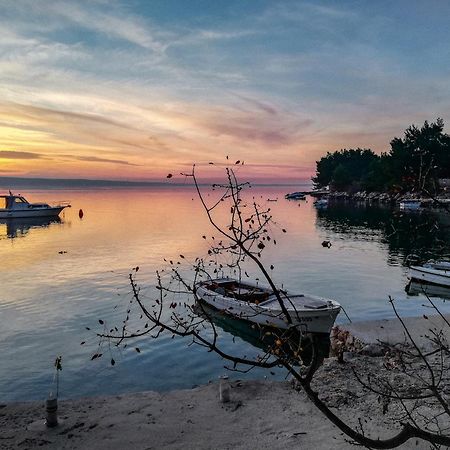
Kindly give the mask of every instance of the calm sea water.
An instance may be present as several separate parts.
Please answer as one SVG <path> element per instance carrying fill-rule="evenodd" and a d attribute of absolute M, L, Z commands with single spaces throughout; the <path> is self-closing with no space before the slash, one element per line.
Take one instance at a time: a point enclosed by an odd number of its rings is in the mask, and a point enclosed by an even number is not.
<path fill-rule="evenodd" d="M 139 266 L 139 280 L 147 297 L 152 296 L 156 270 L 166 267 L 164 260 L 177 259 L 182 253 L 187 261 L 207 254 L 207 242 L 201 235 L 211 236 L 212 232 L 193 190 L 184 187 L 171 189 L 72 191 L 44 190 L 23 192 L 30 201 L 70 200 L 73 206 L 62 214 L 60 221 L 18 222 L 0 222 L 0 355 L 0 401 L 44 399 L 53 387 L 54 361 L 57 356 L 63 356 L 60 393 L 61 397 L 76 397 L 133 391 L 187 388 L 213 380 L 226 373 L 223 360 L 178 338 L 144 339 L 120 351 L 113 348 L 104 352 L 104 357 L 91 362 L 98 342 L 94 333 L 103 330 L 97 319 L 120 324 L 130 299 L 128 275 L 132 267 Z M 449 216 L 433 213 L 401 213 L 395 209 L 339 204 L 317 211 L 311 201 L 297 202 L 284 200 L 285 188 L 253 188 L 251 194 L 270 207 L 278 225 L 272 228 L 278 245 L 268 247 L 264 257 L 265 263 L 274 265 L 273 275 L 277 282 L 292 290 L 302 291 L 339 300 L 353 321 L 394 317 L 388 301 L 392 295 L 402 315 L 423 315 L 426 298 L 420 295 L 408 296 L 405 292 L 408 271 L 405 262 L 408 255 L 415 254 L 424 260 L 435 257 L 450 257 Z M 224 349 L 249 354 L 257 351 L 244 340 L 225 331 L 220 331 Z M 439 305 L 443 311 L 450 311 L 449 303 L 441 299 Z M 256 370 L 247 376 L 263 378 L 266 372 Z M 333 243 L 329 249 L 320 245 L 325 239 Z M 109 363 L 111 356 L 117 361 L 113 367 Z M 347 322 L 342 313 L 337 322 Z M 79 219 L 78 210 L 83 209 L 84 217 Z M 282 373 L 276 370 L 274 377 L 282 377 Z M 139 354 L 133 349 L 136 345 L 142 350 Z"/>

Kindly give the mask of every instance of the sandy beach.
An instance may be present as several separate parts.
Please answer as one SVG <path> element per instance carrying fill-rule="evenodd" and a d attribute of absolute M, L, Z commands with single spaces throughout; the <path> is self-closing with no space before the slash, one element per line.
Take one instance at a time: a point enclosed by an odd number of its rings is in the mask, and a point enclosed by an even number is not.
<path fill-rule="evenodd" d="M 124 449 L 280 449 L 289 448 L 314 449 L 345 449 L 354 448 L 336 427 L 331 424 L 312 404 L 302 392 L 295 391 L 290 382 L 250 381 L 232 381 L 230 385 L 230 403 L 221 403 L 219 399 L 219 384 L 215 383 L 190 390 L 173 391 L 168 393 L 148 392 L 107 397 L 60 401 L 58 414 L 60 422 L 56 428 L 48 429 L 44 423 L 45 410 L 43 403 L 37 402 L 0 405 L 0 449 Z M 362 389 L 348 378 L 349 366 L 336 363 L 336 359 L 329 359 L 320 371 L 315 384 L 321 394 L 339 415 L 355 425 L 359 416 L 366 419 L 365 430 L 373 437 L 389 437 L 396 431 L 389 427 L 389 418 L 381 414 L 381 407 L 375 396 L 360 398 Z M 381 358 L 360 357 L 358 364 L 366 370 L 378 370 Z M 426 444 L 412 440 L 400 448 L 426 448 Z"/>
<path fill-rule="evenodd" d="M 290 381 L 280 382 L 265 380 L 252 381 L 226 380 L 230 395 L 229 402 L 221 402 L 219 396 L 219 381 L 189 390 L 181 390 L 164 393 L 146 392 L 104 397 L 59 401 L 59 425 L 54 428 L 46 428 L 44 402 L 0 404 L 0 449 L 124 449 L 282 449 L 286 448 L 317 449 L 349 449 L 354 447 L 345 436 L 320 413 L 301 391 L 296 391 Z M 386 357 L 369 355 L 355 351 L 345 353 L 345 363 L 339 363 L 335 357 L 327 358 L 314 377 L 313 387 L 340 418 L 355 426 L 362 420 L 366 434 L 373 438 L 388 438 L 396 433 L 395 420 L 402 411 L 392 406 L 385 412 L 376 394 L 366 392 L 354 378 L 353 369 L 361 374 L 376 373 L 386 368 Z M 354 346 L 369 345 L 381 341 L 401 342 L 403 337 L 398 322 L 386 320 L 344 327 L 340 330 Z M 410 318 L 407 325 L 425 348 L 428 341 L 424 336 L 424 318 Z M 412 439 L 399 448 L 429 448 L 427 443 Z M 442 326 L 442 318 L 432 317 L 426 321 L 428 329 Z"/>

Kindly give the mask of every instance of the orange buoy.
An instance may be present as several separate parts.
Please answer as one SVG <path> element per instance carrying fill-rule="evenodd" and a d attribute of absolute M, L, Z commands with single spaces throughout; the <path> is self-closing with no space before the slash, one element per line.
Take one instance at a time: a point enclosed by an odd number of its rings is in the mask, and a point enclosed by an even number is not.
<path fill-rule="evenodd" d="M 82 219 L 84 214 L 82 209 L 80 209 L 79 211 L 79 215 L 78 213 L 80 219 Z"/>

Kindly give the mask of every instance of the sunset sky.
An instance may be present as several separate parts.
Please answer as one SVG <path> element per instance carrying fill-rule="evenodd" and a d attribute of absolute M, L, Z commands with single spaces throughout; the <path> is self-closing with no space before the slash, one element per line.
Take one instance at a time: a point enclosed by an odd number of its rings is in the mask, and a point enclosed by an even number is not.
<path fill-rule="evenodd" d="M 168 173 L 184 172 L 194 163 L 209 169 L 208 161 L 245 160 L 240 175 L 256 181 L 287 183 L 309 179 L 315 170 L 315 161 L 329 151 L 360 146 L 379 152 L 388 150 L 390 140 L 412 124 L 443 117 L 448 132 L 450 111 L 450 1 L 268 1 L 258 0 L 93 0 L 87 1 L 1 0 L 0 5 L 0 176 L 138 180 L 163 181 Z"/>

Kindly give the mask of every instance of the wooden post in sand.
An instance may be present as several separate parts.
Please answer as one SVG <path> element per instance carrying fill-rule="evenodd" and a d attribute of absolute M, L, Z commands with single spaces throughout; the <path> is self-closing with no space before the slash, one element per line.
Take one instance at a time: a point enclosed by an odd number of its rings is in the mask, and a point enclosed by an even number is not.
<path fill-rule="evenodd" d="M 219 399 L 221 403 L 228 403 L 230 400 L 230 386 L 227 380 L 228 377 L 222 377 L 220 378 L 219 387 Z"/>
<path fill-rule="evenodd" d="M 58 425 L 57 408 L 58 408 L 57 403 L 57 398 L 50 398 L 46 400 L 46 426 L 50 428 L 56 427 Z"/>

